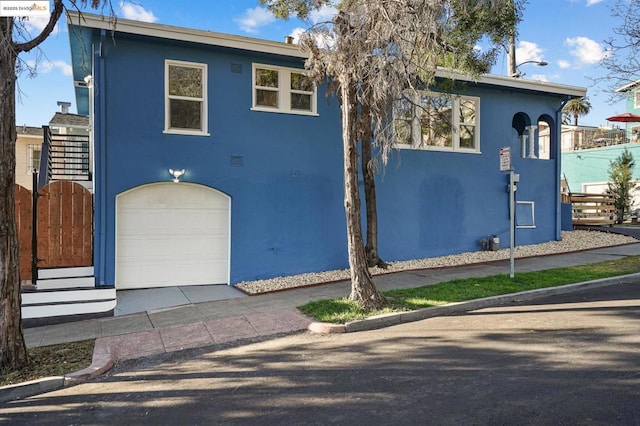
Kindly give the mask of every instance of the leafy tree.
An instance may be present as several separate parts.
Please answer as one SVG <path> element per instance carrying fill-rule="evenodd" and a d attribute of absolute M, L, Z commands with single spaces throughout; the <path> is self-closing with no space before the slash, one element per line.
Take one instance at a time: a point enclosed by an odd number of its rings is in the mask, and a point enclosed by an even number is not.
<path fill-rule="evenodd" d="M 578 127 L 578 117 L 587 115 L 591 111 L 592 107 L 587 97 L 583 97 L 579 98 L 573 98 L 565 105 L 563 109 L 563 113 L 565 116 L 573 118 L 573 125 Z"/>
<path fill-rule="evenodd" d="M 360 214 L 361 203 L 358 187 L 358 141 L 362 143 L 364 178 L 372 180 L 372 163 L 367 151 L 371 143 L 375 144 L 380 160 L 385 164 L 395 136 L 389 115 L 394 104 L 404 92 L 406 99 L 416 99 L 408 93 L 434 85 L 437 65 L 444 66 L 476 75 L 487 71 L 496 58 L 501 46 L 513 35 L 516 23 L 520 18 L 521 1 L 503 0 L 343 0 L 337 6 L 338 12 L 331 22 L 314 26 L 301 37 L 300 46 L 310 54 L 306 64 L 308 75 L 316 81 L 322 81 L 328 77 L 335 86 L 341 104 L 343 137 L 345 206 L 347 224 L 348 248 L 352 287 L 350 298 L 366 309 L 372 310 L 384 306 L 385 300 L 376 288 L 370 275 L 363 238 Z M 279 17 L 297 16 L 304 19 L 314 10 L 333 2 L 326 0 L 259 0 Z M 487 42 L 488 48 L 482 51 L 475 48 L 481 40 Z M 367 199 L 367 209 L 375 207 L 375 200 Z M 366 194 L 375 194 L 374 189 Z"/>
<path fill-rule="evenodd" d="M 26 18 L 0 17 L 0 369 L 17 369 L 29 363 L 22 327 L 21 308 L 21 286 L 19 274 L 19 255 L 15 216 L 15 171 L 16 115 L 15 106 L 17 73 L 23 67 L 18 57 L 21 53 L 30 51 L 36 48 L 50 35 L 66 7 L 63 0 L 53 0 L 49 21 L 41 32 L 31 39 L 24 26 Z M 68 0 L 69 5 L 76 9 L 86 5 L 97 8 L 104 4 L 110 6 L 110 0 Z"/>
<path fill-rule="evenodd" d="M 618 18 L 621 24 L 613 29 L 615 36 L 611 37 L 605 41 L 607 53 L 600 64 L 609 71 L 606 76 L 595 81 L 609 81 L 609 88 L 612 95 L 612 100 L 616 100 L 624 94 L 615 93 L 615 89 L 640 79 L 640 25 L 640 0 L 617 0 L 611 8 L 613 18 Z"/>
<path fill-rule="evenodd" d="M 626 214 L 630 213 L 632 200 L 632 193 L 636 186 L 636 183 L 632 181 L 635 162 L 633 155 L 626 149 L 616 159 L 611 161 L 609 167 L 609 180 L 607 193 L 614 196 L 614 204 L 617 216 L 616 223 L 622 223 Z"/>

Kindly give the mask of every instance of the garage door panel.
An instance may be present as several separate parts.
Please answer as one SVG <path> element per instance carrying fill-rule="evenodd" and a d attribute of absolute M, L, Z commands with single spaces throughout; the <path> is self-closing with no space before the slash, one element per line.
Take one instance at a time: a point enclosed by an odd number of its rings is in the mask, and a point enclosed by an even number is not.
<path fill-rule="evenodd" d="M 117 243 L 116 284 L 118 288 L 135 288 L 186 285 L 228 283 L 229 258 L 229 198 L 220 192 L 203 186 L 188 184 L 163 183 L 138 188 L 119 196 L 117 202 Z"/>
<path fill-rule="evenodd" d="M 182 258 L 191 255 L 197 258 L 206 253 L 209 258 L 228 258 L 228 244 L 222 239 L 226 236 L 211 234 L 209 236 L 195 235 L 190 238 L 183 235 L 180 239 L 168 240 L 166 238 L 154 237 L 127 238 L 122 240 L 121 248 L 119 251 L 119 257 L 124 261 L 130 260 L 135 258 L 136 261 L 151 261 L 157 257 L 162 256 Z"/>
<path fill-rule="evenodd" d="M 144 267 L 140 267 L 140 263 L 123 263 L 120 267 L 120 273 L 124 274 L 127 278 L 127 284 L 126 288 L 149 288 L 149 276 L 155 277 L 152 287 L 182 286 L 186 285 L 209 284 L 227 284 L 227 274 L 218 271 L 226 270 L 226 259 L 210 262 L 211 270 L 207 282 L 198 282 L 202 279 L 201 265 L 198 263 L 191 263 L 187 262 L 179 263 L 172 262 L 172 258 L 164 258 L 151 262 L 147 262 Z M 166 269 L 168 265 L 177 273 L 170 275 L 162 275 L 158 276 L 158 271 Z"/>

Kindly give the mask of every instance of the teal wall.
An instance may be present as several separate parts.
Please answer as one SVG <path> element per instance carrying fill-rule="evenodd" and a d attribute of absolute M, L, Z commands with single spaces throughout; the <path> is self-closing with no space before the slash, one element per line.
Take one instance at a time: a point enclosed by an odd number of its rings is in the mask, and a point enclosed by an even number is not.
<path fill-rule="evenodd" d="M 572 151 L 562 153 L 561 171 L 566 178 L 571 192 L 583 192 L 582 187 L 583 183 L 606 182 L 609 180 L 609 166 L 611 161 L 616 159 L 621 154 L 626 147 L 633 156 L 636 163 L 633 175 L 635 179 L 640 179 L 640 144 L 636 143 L 630 143 L 593 149 Z"/>

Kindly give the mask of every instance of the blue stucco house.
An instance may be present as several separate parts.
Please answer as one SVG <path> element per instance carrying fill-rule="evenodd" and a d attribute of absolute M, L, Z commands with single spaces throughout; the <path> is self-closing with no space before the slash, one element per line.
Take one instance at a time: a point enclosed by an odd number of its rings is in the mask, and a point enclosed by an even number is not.
<path fill-rule="evenodd" d="M 296 45 L 120 19 L 116 24 L 99 16 L 70 14 L 69 30 L 78 113 L 90 115 L 92 124 L 95 212 L 95 238 L 94 249 L 96 284 L 120 289 L 221 283 L 232 285 L 242 281 L 348 267 L 344 208 L 340 109 L 337 99 L 327 92 L 327 85 L 313 86 L 303 75 L 305 55 Z M 500 148 L 511 147 L 511 162 L 519 176 L 517 245 L 560 239 L 560 157 L 559 142 L 562 105 L 571 98 L 585 96 L 583 88 L 498 76 L 481 76 L 475 80 L 450 71 L 440 71 L 439 78 L 454 78 L 461 84 L 453 97 L 426 90 L 415 101 L 436 114 L 426 115 L 400 100 L 393 114 L 398 138 L 388 165 L 377 173 L 380 254 L 387 262 L 482 250 L 480 241 L 493 234 L 508 242 L 509 229 L 508 174 L 500 171 Z M 537 127 L 543 121 L 551 130 L 545 147 L 539 146 Z"/>

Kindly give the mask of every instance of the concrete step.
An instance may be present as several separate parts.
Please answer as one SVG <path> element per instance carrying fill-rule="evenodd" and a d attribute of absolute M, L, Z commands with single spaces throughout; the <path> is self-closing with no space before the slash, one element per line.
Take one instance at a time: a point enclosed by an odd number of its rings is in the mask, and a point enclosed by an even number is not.
<path fill-rule="evenodd" d="M 101 314 L 113 312 L 117 304 L 115 288 L 74 288 L 76 289 L 54 290 L 41 290 L 26 292 L 22 292 L 22 319 L 29 320 L 56 317 L 63 317 L 70 318 L 90 314 Z"/>
<path fill-rule="evenodd" d="M 89 289 L 95 287 L 95 277 L 91 276 L 86 277 L 66 277 L 60 278 L 38 279 L 36 288 L 40 290 L 71 289 L 76 288 L 85 288 Z"/>
<path fill-rule="evenodd" d="M 83 267 L 74 267 L 52 268 L 46 268 L 38 269 L 38 279 L 60 278 L 79 277 L 85 277 L 94 275 L 94 266 L 85 266 Z"/>

